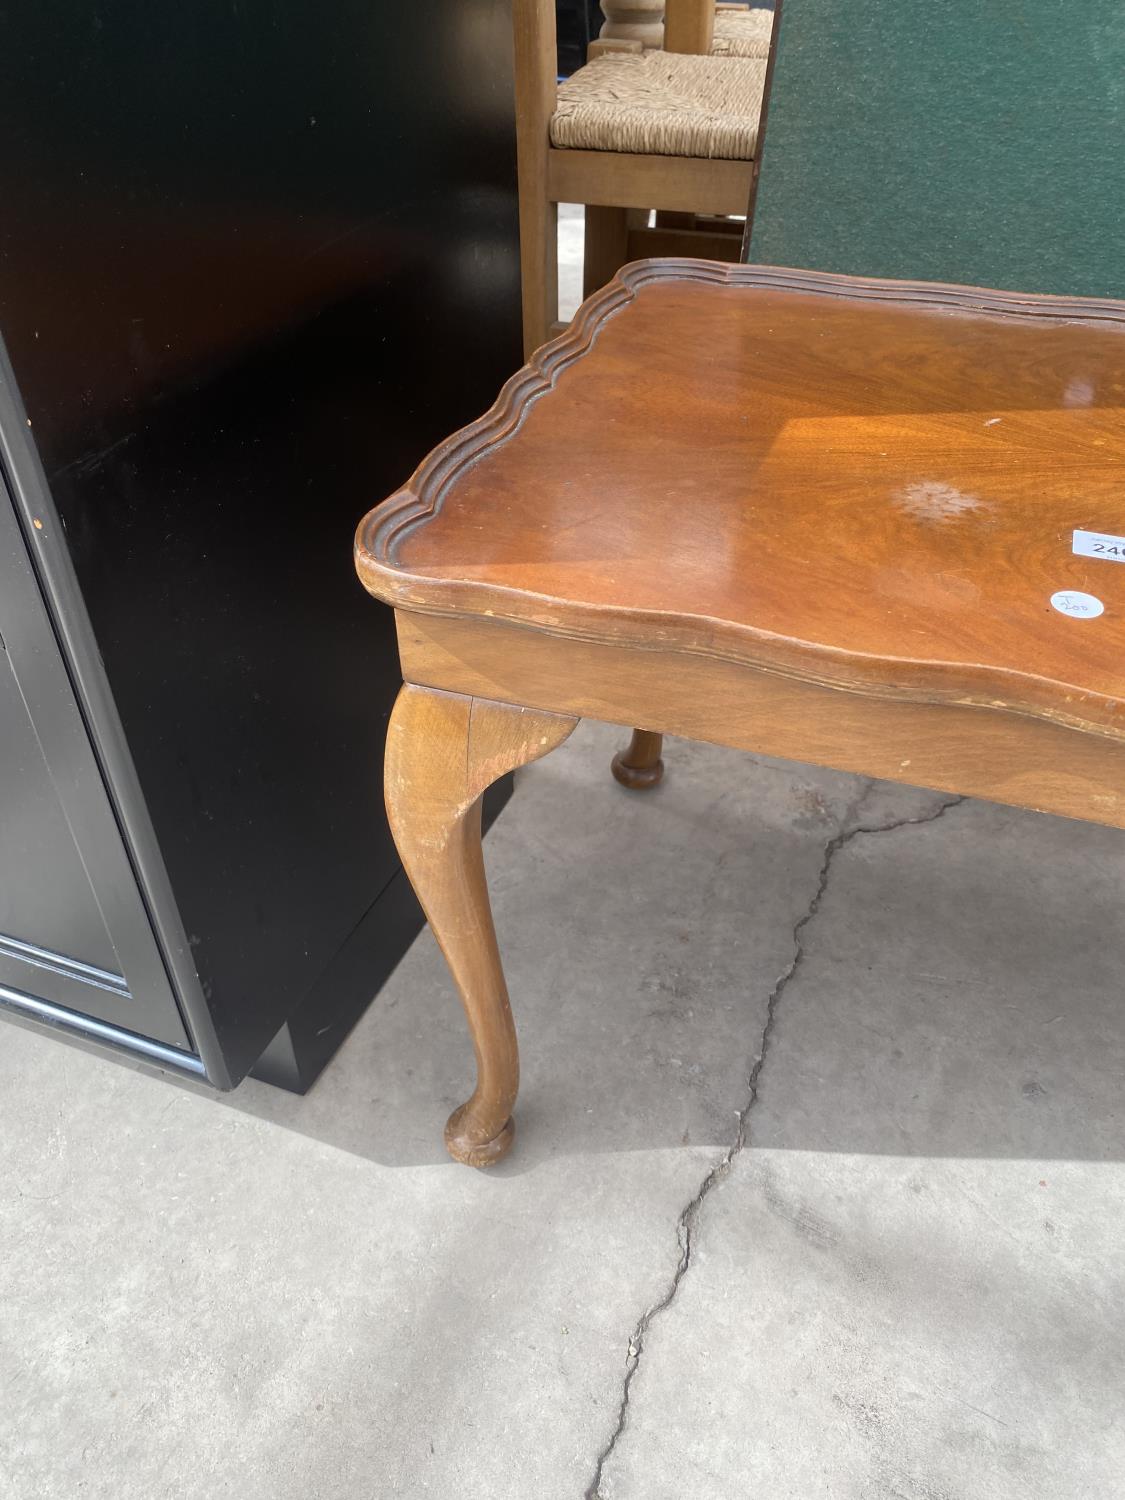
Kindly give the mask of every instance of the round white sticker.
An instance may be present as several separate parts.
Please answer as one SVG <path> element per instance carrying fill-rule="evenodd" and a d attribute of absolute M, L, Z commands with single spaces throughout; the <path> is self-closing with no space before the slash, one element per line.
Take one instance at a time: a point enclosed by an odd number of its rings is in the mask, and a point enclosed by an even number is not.
<path fill-rule="evenodd" d="M 1063 590 L 1052 594 L 1050 602 L 1054 609 L 1073 618 L 1089 619 L 1099 616 L 1104 612 L 1104 605 L 1100 599 L 1088 593 L 1072 590 Z"/>

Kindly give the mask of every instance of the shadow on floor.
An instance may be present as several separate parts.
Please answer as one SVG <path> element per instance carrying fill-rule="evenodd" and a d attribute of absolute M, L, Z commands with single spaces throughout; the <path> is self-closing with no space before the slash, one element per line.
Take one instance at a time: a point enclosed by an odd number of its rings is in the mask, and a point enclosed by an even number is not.
<path fill-rule="evenodd" d="M 1119 898 L 1125 842 L 1114 830 L 969 801 L 926 823 L 944 800 L 935 794 L 877 784 L 867 791 L 858 820 L 886 831 L 860 833 L 834 855 L 819 909 L 800 931 L 801 961 L 781 992 L 759 1096 L 768 1107 L 750 1140 L 776 1148 L 940 1157 L 1125 1159 L 1125 1112 L 1119 1103 L 1125 1040 L 1119 976 L 1125 945 Z M 621 732 L 586 724 L 566 747 L 527 772 L 487 843 L 491 885 L 524 1059 L 516 1147 L 496 1175 L 525 1172 L 558 1155 L 729 1145 L 765 1025 L 767 1001 L 795 957 L 794 937 L 818 886 L 826 845 L 866 788 L 857 778 L 682 742 L 670 745 L 666 786 L 641 797 L 611 783 L 605 765 Z M 445 1164 L 441 1125 L 471 1087 L 472 1052 L 451 984 L 429 932 L 422 935 L 314 1089 L 302 1099 L 250 1081 L 221 1103 L 386 1165 Z M 785 1097 L 769 1093 L 783 1073 Z"/>

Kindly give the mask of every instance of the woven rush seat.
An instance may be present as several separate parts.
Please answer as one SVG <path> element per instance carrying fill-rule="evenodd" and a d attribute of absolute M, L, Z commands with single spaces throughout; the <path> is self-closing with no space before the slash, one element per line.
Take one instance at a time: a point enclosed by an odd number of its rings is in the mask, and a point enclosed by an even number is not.
<path fill-rule="evenodd" d="M 650 155 L 751 160 L 755 152 L 765 82 L 766 58 L 684 55 L 656 51 L 639 54 L 609 54 L 591 61 L 559 86 L 557 107 L 550 121 L 550 140 L 553 147 Z"/>
<path fill-rule="evenodd" d="M 722 11 L 717 14 L 714 24 L 712 55 L 766 59 L 769 54 L 775 13 L 764 9 L 753 9 L 740 14 Z"/>

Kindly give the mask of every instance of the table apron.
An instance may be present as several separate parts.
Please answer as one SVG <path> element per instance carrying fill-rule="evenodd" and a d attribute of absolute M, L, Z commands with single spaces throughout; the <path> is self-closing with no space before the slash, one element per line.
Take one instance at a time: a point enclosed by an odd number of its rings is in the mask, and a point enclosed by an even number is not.
<path fill-rule="evenodd" d="M 404 679 L 421 686 L 696 739 L 764 754 L 1125 828 L 1125 743 L 1035 716 L 1001 709 L 873 695 L 819 684 L 697 654 L 589 642 L 492 620 L 395 611 Z"/>

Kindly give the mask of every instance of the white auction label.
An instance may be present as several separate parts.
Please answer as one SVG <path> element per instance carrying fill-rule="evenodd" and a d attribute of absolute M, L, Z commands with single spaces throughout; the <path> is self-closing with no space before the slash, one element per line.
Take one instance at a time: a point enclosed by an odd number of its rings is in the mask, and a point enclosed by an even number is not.
<path fill-rule="evenodd" d="M 1125 563 L 1125 536 L 1106 534 L 1076 528 L 1072 535 L 1072 550 L 1074 554 L 1122 563 Z"/>
<path fill-rule="evenodd" d="M 1072 590 L 1065 590 L 1054 593 L 1051 597 L 1050 602 L 1053 608 L 1069 617 L 1089 619 L 1099 616 L 1104 612 L 1104 605 L 1100 599 L 1088 593 Z"/>

